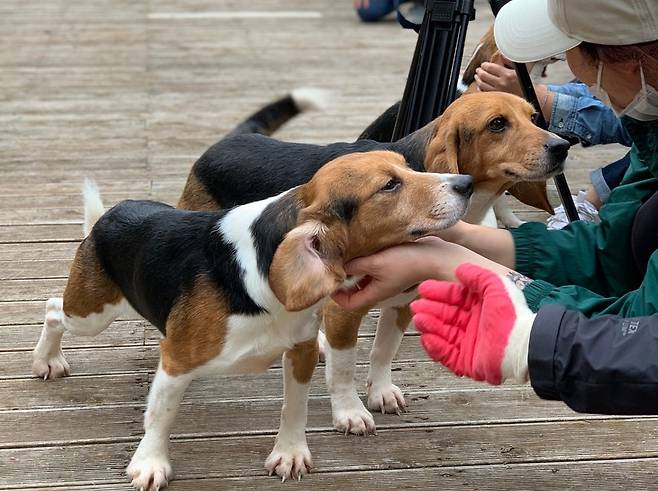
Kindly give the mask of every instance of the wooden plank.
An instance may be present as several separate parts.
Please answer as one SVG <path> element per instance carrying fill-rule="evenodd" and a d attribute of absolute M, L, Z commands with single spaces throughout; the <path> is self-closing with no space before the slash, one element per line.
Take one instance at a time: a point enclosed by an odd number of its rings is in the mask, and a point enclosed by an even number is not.
<path fill-rule="evenodd" d="M 149 346 L 143 346 L 143 340 L 135 331 L 134 340 L 134 346 L 129 346 L 124 342 L 122 347 L 117 348 L 113 347 L 65 348 L 64 353 L 71 367 L 72 374 L 79 375 L 92 375 L 122 373 L 137 371 L 142 372 L 154 372 L 159 358 L 158 343 L 158 338 L 151 337 L 148 342 Z M 7 378 L 25 378 L 31 376 L 32 346 L 28 350 L 18 351 L 3 351 L 0 344 L 0 379 Z M 427 359 L 424 351 L 420 348 L 418 337 L 414 335 L 405 336 L 397 356 L 397 361 L 423 361 Z M 372 347 L 373 337 L 359 338 L 357 345 L 357 358 L 362 363 L 367 363 L 370 351 Z M 31 343 L 36 343 L 36 336 Z M 279 366 L 278 362 L 272 366 Z"/>
<path fill-rule="evenodd" d="M 158 343 L 160 335 L 158 330 L 142 319 L 133 321 L 116 321 L 107 329 L 97 336 L 93 337 L 80 337 L 66 334 L 63 341 L 64 348 L 97 347 L 117 347 L 137 344 L 144 344 L 153 345 Z M 26 324 L 11 324 L 0 327 L 1 334 L 0 339 L 0 351 L 9 350 L 31 350 L 39 336 L 42 328 L 42 321 Z M 360 336 L 373 336 L 375 331 L 375 323 L 377 312 L 373 311 L 364 321 L 360 330 Z"/>
<path fill-rule="evenodd" d="M 124 403 L 128 402 L 137 403 L 145 400 L 149 377 L 145 374 L 126 374 L 109 377 L 67 377 L 50 383 L 35 379 L 7 380 L 0 381 L 0 394 L 4 394 L 0 404 L 0 409 L 11 409 L 16 410 L 30 408 L 76 407 L 83 406 Z"/>
<path fill-rule="evenodd" d="M 592 420 L 559 423 L 513 424 L 427 428 L 415 431 L 404 429 L 382 430 L 376 438 L 346 437 L 333 433 L 309 433 L 308 439 L 317 472 L 402 469 L 432 467 L 463 465 L 504 464 L 517 463 L 653 457 L 658 456 L 658 432 L 655 419 L 640 420 Z M 5 471 L 0 477 L 0 485 L 38 486 L 53 483 L 62 485 L 79 481 L 123 481 L 125 468 L 136 443 L 113 443 L 90 445 L 73 445 L 62 448 L 54 447 L 0 450 L 0 465 Z M 274 436 L 240 436 L 233 437 L 183 440 L 175 441 L 170 445 L 173 463 L 179 479 L 213 477 L 263 476 L 262 464 L 272 447 Z M 624 436 L 622 444 L 611 443 L 610 434 Z"/>
<path fill-rule="evenodd" d="M 115 321 L 111 327 L 94 337 L 78 337 L 66 334 L 63 341 L 64 348 L 103 347 L 112 347 L 131 346 L 144 344 L 145 329 L 154 329 L 146 321 L 141 320 L 137 321 Z M 0 351 L 18 350 L 31 351 L 39 338 L 43 324 L 42 323 L 10 325 L 0 327 Z M 150 344 L 157 343 L 155 336 L 150 336 L 152 340 Z"/>
<path fill-rule="evenodd" d="M 82 238 L 82 228 L 80 224 L 60 224 L 56 225 L 22 225 L 0 226 L 0 243 L 13 244 L 31 242 L 55 242 L 74 241 L 79 242 Z"/>
<path fill-rule="evenodd" d="M 627 491 L 631 489 L 650 489 L 658 469 L 658 458 L 640 458 L 638 459 L 568 462 L 499 464 L 490 465 L 452 466 L 387 470 L 374 470 L 351 472 L 314 472 L 295 485 L 304 489 L 320 489 L 324 491 L 335 491 L 369 489 L 375 483 L 379 491 L 396 491 L 403 489 L 458 491 L 468 490 L 487 491 L 517 491 L 521 489 L 551 491 L 560 491 L 568 489 L 604 489 L 608 491 Z M 228 489 L 239 491 L 279 491 L 282 487 L 280 480 L 265 476 L 249 476 L 230 478 L 177 479 L 169 485 L 170 491 L 211 491 Z M 130 491 L 134 489 L 126 482 L 114 484 L 100 485 L 94 484 L 94 489 L 109 491 Z M 82 483 L 81 487 L 67 486 L 54 488 L 62 491 L 77 491 L 89 485 Z"/>
<path fill-rule="evenodd" d="M 0 326 L 16 324 L 33 324 L 38 322 L 43 318 L 45 310 L 45 303 L 42 301 L 10 301 L 6 302 L 0 302 Z M 136 320 L 138 317 L 122 316 L 120 320 Z"/>
<path fill-rule="evenodd" d="M 0 261 L 0 281 L 5 280 L 36 279 L 67 279 L 70 268 L 74 255 L 64 259 L 27 259 L 20 261 Z M 61 296 L 63 290 L 53 292 L 51 296 L 56 294 Z M 81 224 L 75 224 L 75 227 L 81 229 Z M 73 244 L 78 245 L 77 239 Z M 9 298 L 3 298 L 3 300 L 9 300 Z"/>
<path fill-rule="evenodd" d="M 59 243 L 56 242 L 47 244 L 36 243 L 18 244 L 0 244 L 0 261 L 19 261 L 27 259 L 71 259 L 74 255 L 79 243 L 69 242 L 63 242 Z M 4 288 L 0 288 L 0 292 L 4 292 Z"/>
<path fill-rule="evenodd" d="M 605 418 L 601 416 L 589 416 L 576 413 L 564 406 L 537 398 L 529 386 L 504 389 L 482 387 L 482 390 L 421 391 L 408 395 L 409 410 L 400 416 L 373 414 L 379 429 L 404 428 L 413 429 L 471 424 L 494 424 L 520 422 L 562 421 Z M 14 448 L 30 446 L 56 446 L 87 442 L 136 441 L 143 432 L 144 399 L 141 404 L 114 406 L 75 408 L 59 408 L 35 411 L 25 410 L 0 412 L 0 448 Z M 248 430 L 250 434 L 271 434 L 278 429 L 282 400 L 280 396 L 268 399 L 224 400 L 191 402 L 184 400 L 173 432 L 174 438 L 228 436 Z M 308 428 L 314 431 L 332 431 L 331 405 L 328 396 L 314 396 L 309 403 Z M 88 430 L 94 428 L 93 434 Z"/>
<path fill-rule="evenodd" d="M 67 281 L 65 277 L 60 278 L 15 279 L 9 280 L 0 280 L 0 301 L 18 301 L 22 300 L 37 301 L 44 301 L 54 296 L 60 296 L 63 294 Z M 29 272 L 22 271 L 27 276 Z M 77 246 L 77 242 L 72 244 Z"/>
<path fill-rule="evenodd" d="M 7 393 L 8 397 L 0 399 L 0 410 L 9 410 L 31 408 L 76 407 L 97 406 L 111 404 L 124 404 L 134 402 L 134 392 L 129 384 L 124 382 L 133 375 L 119 374 L 94 376 L 73 376 L 46 382 L 30 378 L 0 380 L 0 393 Z M 195 380 L 186 391 L 185 400 L 191 402 L 228 399 L 247 399 L 280 397 L 282 393 L 282 374 L 280 368 L 271 368 L 262 374 L 230 376 Z M 433 362 L 400 362 L 395 364 L 392 380 L 406 392 L 415 392 L 436 389 L 446 390 L 459 389 L 482 389 L 481 384 L 465 378 L 458 378 Z M 327 395 L 325 381 L 324 366 L 319 366 L 315 372 L 311 391 L 312 395 Z M 367 366 L 359 365 L 356 370 L 357 389 L 362 393 L 365 389 L 365 383 L 367 376 Z M 135 373 L 134 377 L 144 380 L 151 379 L 153 375 Z M 96 400 L 94 394 L 100 391 L 108 397 Z"/>

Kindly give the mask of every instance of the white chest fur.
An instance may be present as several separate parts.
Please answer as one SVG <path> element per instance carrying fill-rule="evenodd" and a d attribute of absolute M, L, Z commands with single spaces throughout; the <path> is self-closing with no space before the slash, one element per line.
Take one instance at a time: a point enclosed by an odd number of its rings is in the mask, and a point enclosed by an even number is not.
<path fill-rule="evenodd" d="M 222 349 L 219 355 L 198 369 L 199 374 L 234 374 L 260 372 L 265 370 L 286 351 L 298 343 L 317 337 L 319 325 L 316 314 L 320 303 L 300 312 L 287 312 L 271 290 L 267 277 L 263 276 L 258 268 L 257 252 L 254 244 L 251 227 L 268 205 L 280 196 L 244 205 L 230 211 L 218 225 L 225 240 L 233 244 L 236 251 L 236 259 L 242 270 L 242 281 L 244 289 L 254 302 L 266 311 L 258 315 L 248 315 L 234 314 L 229 316 L 227 323 L 227 330 Z"/>
<path fill-rule="evenodd" d="M 243 315 L 233 315 L 229 317 L 227 325 L 228 329 L 223 348 L 219 355 L 199 369 L 200 374 L 228 374 L 255 373 L 264 371 L 280 358 L 283 353 L 298 343 L 317 337 L 318 330 L 320 324 L 316 314 L 317 310 L 312 308 L 302 312 L 291 313 L 285 312 L 276 316 L 265 314 L 255 316 Z"/>
<path fill-rule="evenodd" d="M 488 190 L 480 191 L 476 189 L 471 199 L 471 200 L 468 210 L 463 220 L 469 223 L 477 224 L 481 224 L 491 210 L 494 203 L 498 197 L 498 194 Z"/>

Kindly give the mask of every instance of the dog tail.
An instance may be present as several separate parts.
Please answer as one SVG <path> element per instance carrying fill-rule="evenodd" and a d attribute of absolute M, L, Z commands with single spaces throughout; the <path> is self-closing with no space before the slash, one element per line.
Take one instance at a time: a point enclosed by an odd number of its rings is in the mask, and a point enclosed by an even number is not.
<path fill-rule="evenodd" d="M 268 136 L 272 134 L 284 124 L 302 112 L 324 110 L 328 104 L 329 96 L 329 92 L 322 89 L 307 87 L 309 88 L 299 88 L 294 90 L 285 96 L 265 106 L 251 115 L 230 132 L 230 135 L 258 133 Z"/>
<path fill-rule="evenodd" d="M 104 206 L 101 199 L 100 193 L 96 185 L 92 180 L 87 178 L 84 182 L 83 190 L 84 212 L 84 219 L 83 228 L 84 236 L 87 237 L 91 231 L 94 225 L 101 217 L 105 212 Z"/>

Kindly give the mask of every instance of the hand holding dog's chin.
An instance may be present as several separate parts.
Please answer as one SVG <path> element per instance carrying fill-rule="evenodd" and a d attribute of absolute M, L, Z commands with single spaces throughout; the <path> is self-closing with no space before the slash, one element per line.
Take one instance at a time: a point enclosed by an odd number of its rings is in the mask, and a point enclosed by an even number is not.
<path fill-rule="evenodd" d="M 345 309 L 354 310 L 371 307 L 384 300 L 406 291 L 427 279 L 454 280 L 456 267 L 463 262 L 460 258 L 467 250 L 458 245 L 452 244 L 436 237 L 426 237 L 411 243 L 389 248 L 372 255 L 351 260 L 346 266 L 347 274 L 365 276 L 358 286 L 348 291 L 342 289 L 332 295 L 333 300 Z"/>
<path fill-rule="evenodd" d="M 467 223 L 461 220 L 459 220 L 456 224 L 450 227 L 440 231 L 434 233 L 435 236 L 445 241 L 450 242 L 457 244 L 460 244 L 470 224 Z"/>

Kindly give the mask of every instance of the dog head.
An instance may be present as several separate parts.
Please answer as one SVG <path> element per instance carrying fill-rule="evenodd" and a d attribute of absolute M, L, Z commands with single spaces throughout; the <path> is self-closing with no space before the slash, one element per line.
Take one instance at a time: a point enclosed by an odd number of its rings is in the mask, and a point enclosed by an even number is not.
<path fill-rule="evenodd" d="M 310 307 L 335 290 L 345 279 L 344 263 L 355 257 L 371 254 L 386 247 L 414 240 L 455 224 L 465 213 L 472 190 L 472 180 L 469 176 L 426 173 L 412 171 L 401 155 L 393 152 L 377 151 L 342 156 L 322 167 L 309 183 L 290 192 L 296 201 L 296 220 L 276 250 L 269 271 L 270 288 L 288 311 L 298 311 Z"/>
<path fill-rule="evenodd" d="M 543 181 L 562 172 L 570 144 L 565 140 L 533 124 L 534 111 L 531 105 L 517 96 L 499 92 L 466 94 L 450 105 L 436 123 L 435 132 L 429 143 L 425 158 L 425 168 L 430 172 L 450 172 L 468 174 L 473 177 L 476 187 L 481 184 L 502 192 L 517 182 L 526 181 Z"/>

